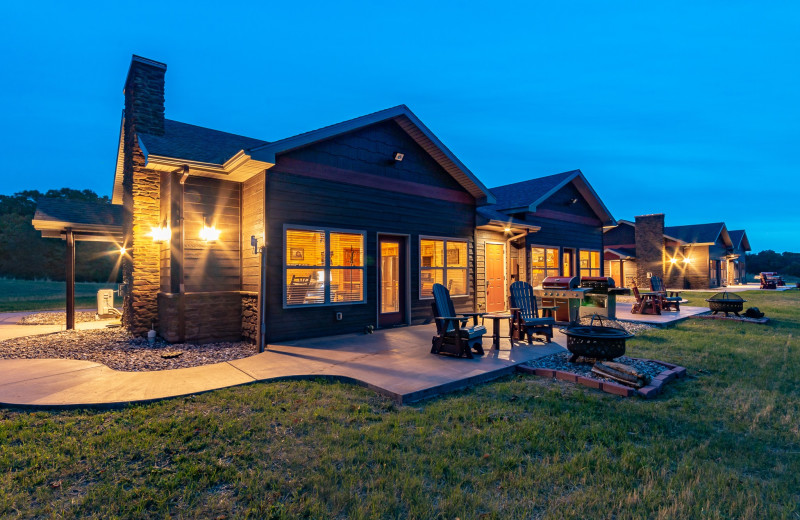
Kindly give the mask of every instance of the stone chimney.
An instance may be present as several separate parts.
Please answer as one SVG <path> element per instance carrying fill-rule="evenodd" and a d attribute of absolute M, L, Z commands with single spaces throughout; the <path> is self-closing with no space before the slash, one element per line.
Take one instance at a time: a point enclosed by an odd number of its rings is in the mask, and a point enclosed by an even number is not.
<path fill-rule="evenodd" d="M 126 125 L 135 132 L 156 135 L 164 135 L 164 125 L 165 99 L 164 92 L 166 64 L 133 55 L 124 88 Z"/>
<path fill-rule="evenodd" d="M 636 282 L 638 287 L 650 290 L 650 281 L 648 275 L 664 278 L 664 271 L 663 267 L 664 257 L 664 213 L 658 214 L 644 215 L 635 217 L 636 271 Z"/>

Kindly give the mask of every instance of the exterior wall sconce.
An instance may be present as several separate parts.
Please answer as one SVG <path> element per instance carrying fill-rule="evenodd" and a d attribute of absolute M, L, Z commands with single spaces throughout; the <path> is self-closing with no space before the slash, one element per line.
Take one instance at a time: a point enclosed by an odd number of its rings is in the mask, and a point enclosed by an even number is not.
<path fill-rule="evenodd" d="M 691 263 L 691 259 L 689 257 L 685 257 L 687 258 L 684 258 L 683 262 L 686 264 L 690 264 Z"/>
<path fill-rule="evenodd" d="M 154 242 L 158 243 L 162 243 L 169 242 L 171 235 L 171 231 L 165 219 L 160 226 L 151 228 L 150 236 L 152 237 Z"/>
<path fill-rule="evenodd" d="M 676 264 L 678 260 L 676 260 L 678 259 L 674 257 L 670 259 L 671 264 Z"/>
<path fill-rule="evenodd" d="M 119 250 L 120 256 L 124 256 L 126 253 L 127 249 L 124 247 L 120 247 Z"/>
<path fill-rule="evenodd" d="M 220 231 L 213 226 L 208 226 L 206 221 L 206 217 L 204 215 L 203 222 L 203 227 L 200 233 L 200 237 L 203 241 L 208 242 L 214 242 L 219 239 Z"/>
<path fill-rule="evenodd" d="M 394 161 L 399 162 L 403 161 L 404 157 L 404 154 L 399 152 L 396 152 L 394 155 Z"/>

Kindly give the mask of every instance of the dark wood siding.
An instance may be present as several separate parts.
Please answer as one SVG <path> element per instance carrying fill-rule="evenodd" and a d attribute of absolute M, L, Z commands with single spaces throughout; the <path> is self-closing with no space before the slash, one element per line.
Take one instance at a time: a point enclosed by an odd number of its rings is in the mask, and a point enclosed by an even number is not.
<path fill-rule="evenodd" d="M 630 247 L 635 245 L 635 227 L 625 224 L 621 224 L 604 232 L 604 241 L 605 247 L 624 246 Z"/>
<path fill-rule="evenodd" d="M 242 222 L 241 247 L 242 291 L 255 292 L 259 291 L 260 271 L 260 255 L 253 254 L 250 242 L 252 236 L 256 236 L 260 246 L 264 246 L 264 173 L 259 173 L 242 184 Z"/>
<path fill-rule="evenodd" d="M 416 324 L 431 317 L 430 300 L 421 300 L 419 296 L 419 240 L 421 235 L 461 239 L 468 241 L 468 278 L 470 282 L 470 296 L 453 299 L 459 310 L 472 310 L 474 306 L 474 257 L 473 236 L 475 224 L 475 204 L 435 198 L 436 191 L 426 192 L 425 186 L 455 190 L 466 193 L 452 178 L 394 123 L 385 123 L 357 131 L 314 146 L 278 157 L 276 166 L 268 170 L 267 213 L 269 247 L 268 251 L 267 338 L 272 342 L 290 339 L 363 331 L 366 325 L 377 325 L 377 233 L 408 235 L 411 309 L 411 321 Z M 366 232 L 366 303 L 283 309 L 283 254 L 284 226 L 314 226 Z M 280 168 L 284 157 L 296 165 L 299 159 L 335 169 L 414 182 L 421 186 L 417 195 L 391 190 L 392 182 L 386 182 L 387 189 L 383 190 L 290 173 Z M 406 154 L 401 168 L 389 163 L 395 151 Z M 336 321 L 336 312 L 342 312 L 342 321 Z"/>
<path fill-rule="evenodd" d="M 185 183 L 184 204 L 184 236 L 185 285 L 187 292 L 220 291 L 239 291 L 241 285 L 240 272 L 240 184 L 235 182 L 189 176 Z M 214 225 L 221 232 L 219 240 L 214 243 L 206 243 L 199 238 L 205 214 L 209 225 Z"/>

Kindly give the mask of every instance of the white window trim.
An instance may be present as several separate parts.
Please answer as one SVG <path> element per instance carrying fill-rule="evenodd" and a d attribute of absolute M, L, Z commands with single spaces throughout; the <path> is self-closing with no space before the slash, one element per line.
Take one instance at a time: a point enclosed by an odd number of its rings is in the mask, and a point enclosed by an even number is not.
<path fill-rule="evenodd" d="M 469 278 L 469 256 L 470 240 L 461 238 L 435 236 L 423 235 L 419 235 L 418 242 L 418 290 L 419 300 L 434 300 L 433 296 L 422 296 L 422 277 L 421 275 L 422 269 L 441 269 L 443 273 L 443 282 L 447 283 L 447 242 L 458 242 L 467 244 L 467 266 L 451 268 L 450 269 L 466 270 L 467 274 L 467 293 L 459 295 L 451 295 L 451 299 L 462 298 L 469 298 L 471 294 L 471 286 Z M 422 267 L 421 244 L 422 240 L 439 240 L 443 241 L 444 250 L 443 267 Z"/>
<path fill-rule="evenodd" d="M 326 307 L 346 305 L 359 305 L 367 303 L 367 271 L 366 260 L 367 242 L 366 238 L 367 232 L 363 230 L 355 230 L 317 226 L 283 224 L 282 274 L 282 309 L 297 309 L 317 307 Z M 325 266 L 287 266 L 286 258 L 287 246 L 287 230 L 314 231 L 325 232 Z M 287 305 L 287 269 L 316 269 L 324 271 L 324 303 Z M 363 243 L 362 266 L 356 267 L 331 266 L 330 257 L 330 233 L 343 233 L 361 235 Z M 330 274 L 332 269 L 362 270 L 362 300 L 346 302 L 330 302 Z"/>

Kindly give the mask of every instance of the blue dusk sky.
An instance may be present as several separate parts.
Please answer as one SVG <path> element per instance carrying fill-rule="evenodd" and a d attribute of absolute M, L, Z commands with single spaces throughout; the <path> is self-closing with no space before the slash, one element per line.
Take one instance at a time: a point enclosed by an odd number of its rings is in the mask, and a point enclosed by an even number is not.
<path fill-rule="evenodd" d="M 667 225 L 725 221 L 730 229 L 746 229 L 754 250 L 800 251 L 800 188 L 797 153 L 800 134 L 800 2 L 363 2 L 136 2 L 15 2 L 4 7 L 0 31 L 4 59 L 0 92 L 3 106 L 0 144 L 3 160 L 1 193 L 69 187 L 110 195 L 123 99 L 122 88 L 132 53 L 167 63 L 166 108 L 167 118 L 272 141 L 399 104 L 406 104 L 489 187 L 580 168 L 617 219 L 630 219 L 639 214 L 665 212 Z"/>

